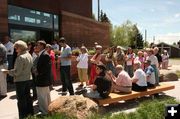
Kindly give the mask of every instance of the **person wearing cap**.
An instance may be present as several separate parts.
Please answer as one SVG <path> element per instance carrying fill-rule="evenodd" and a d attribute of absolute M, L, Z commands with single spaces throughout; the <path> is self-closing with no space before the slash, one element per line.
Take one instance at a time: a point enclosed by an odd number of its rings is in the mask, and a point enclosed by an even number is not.
<path fill-rule="evenodd" d="M 134 65 L 134 71 L 135 69 L 134 76 L 132 78 L 132 90 L 137 91 L 146 91 L 147 89 L 147 85 L 146 76 L 145 72 L 141 69 L 141 62 L 139 61 L 135 61 L 133 67 Z"/>
<path fill-rule="evenodd" d="M 120 65 L 124 66 L 125 64 L 125 55 L 121 48 L 121 46 L 117 46 L 116 51 L 114 54 L 115 61 L 115 65 Z"/>
<path fill-rule="evenodd" d="M 70 95 L 74 95 L 74 91 L 70 75 L 71 64 L 71 60 L 72 52 L 70 46 L 66 44 L 66 39 L 63 37 L 61 37 L 59 41 L 60 47 L 61 45 L 60 61 L 60 73 L 62 84 L 62 93 L 64 93 L 65 94 L 67 90 L 68 88 L 68 90 L 70 94 Z"/>
<path fill-rule="evenodd" d="M 151 87 L 155 87 L 155 74 L 154 69 L 151 65 L 151 61 L 150 60 L 146 60 L 144 63 L 145 66 L 145 70 L 144 71 L 146 75 L 147 82 L 147 86 L 151 88 Z"/>
<path fill-rule="evenodd" d="M 91 89 L 87 90 L 87 92 L 83 94 L 85 97 L 94 98 L 107 98 L 109 95 L 111 91 L 111 88 L 112 84 L 111 80 L 106 79 L 106 69 L 105 65 L 101 64 L 98 64 L 96 68 L 97 77 L 96 78 L 94 84 L 93 84 L 89 86 L 90 88 Z"/>
<path fill-rule="evenodd" d="M 168 52 L 167 54 L 167 50 L 164 50 L 162 56 L 161 54 L 162 58 L 162 69 L 168 69 L 169 57 Z"/>
<path fill-rule="evenodd" d="M 81 53 L 76 59 L 78 62 L 77 66 L 78 72 L 78 76 L 80 80 L 81 84 L 79 86 L 80 88 L 83 87 L 84 84 L 83 84 L 85 81 L 87 86 L 88 84 L 88 71 L 87 73 L 88 69 L 88 57 L 87 50 L 85 46 L 82 46 L 81 49 Z"/>
<path fill-rule="evenodd" d="M 120 92 L 127 93 L 131 93 L 132 89 L 132 82 L 130 77 L 128 73 L 124 70 L 122 65 L 117 65 L 116 68 L 116 73 L 118 74 L 117 78 L 109 72 L 108 74 L 109 74 L 112 80 L 112 92 Z"/>
<path fill-rule="evenodd" d="M 151 65 L 154 69 L 156 82 L 156 85 L 159 85 L 159 73 L 158 75 L 159 69 L 158 68 L 159 66 L 157 57 L 154 55 L 154 50 L 152 49 L 150 49 L 146 52 L 148 52 L 148 55 L 147 60 L 150 60 L 151 61 Z"/>
<path fill-rule="evenodd" d="M 101 61 L 101 54 L 102 46 L 98 45 L 96 45 L 96 52 L 94 56 L 93 54 L 93 56 L 90 60 L 91 64 L 91 68 L 90 75 L 89 85 L 93 84 L 96 77 L 97 76 L 96 71 L 96 65 L 100 63 Z"/>

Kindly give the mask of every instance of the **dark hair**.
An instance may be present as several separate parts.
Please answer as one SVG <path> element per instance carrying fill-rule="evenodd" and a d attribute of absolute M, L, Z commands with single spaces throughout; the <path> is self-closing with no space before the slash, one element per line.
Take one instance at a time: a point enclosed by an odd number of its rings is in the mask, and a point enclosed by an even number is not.
<path fill-rule="evenodd" d="M 102 76 L 103 78 L 106 74 L 106 66 L 103 64 L 97 64 L 97 67 L 101 69 L 103 71 L 101 72 L 100 73 L 98 76 Z"/>

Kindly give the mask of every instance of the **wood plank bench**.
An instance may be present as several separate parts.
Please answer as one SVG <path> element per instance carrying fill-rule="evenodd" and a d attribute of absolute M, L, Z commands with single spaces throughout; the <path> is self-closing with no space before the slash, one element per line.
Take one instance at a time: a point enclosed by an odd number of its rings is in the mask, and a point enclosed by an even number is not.
<path fill-rule="evenodd" d="M 99 106 L 103 106 L 105 104 L 109 104 L 114 103 L 120 101 L 133 99 L 144 96 L 149 95 L 155 94 L 157 93 L 161 93 L 159 92 L 170 90 L 175 88 L 175 86 L 171 84 L 167 83 L 160 83 L 160 86 L 158 86 L 155 88 L 149 89 L 146 91 L 141 92 L 131 91 L 133 92 L 128 94 L 120 93 L 110 93 L 109 97 L 105 99 L 98 99 L 94 100 Z"/>

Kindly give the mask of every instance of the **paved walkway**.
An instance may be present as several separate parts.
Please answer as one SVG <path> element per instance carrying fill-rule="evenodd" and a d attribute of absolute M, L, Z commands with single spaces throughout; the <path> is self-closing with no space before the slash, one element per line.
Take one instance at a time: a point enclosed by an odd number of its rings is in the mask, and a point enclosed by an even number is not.
<path fill-rule="evenodd" d="M 8 95 L 7 97 L 1 100 L 0 101 L 0 119 L 18 119 L 18 117 L 17 102 L 16 97 L 14 89 L 12 88 L 13 90 L 9 91 L 7 95 Z M 166 95 L 174 97 L 178 100 L 180 100 L 180 92 L 179 94 L 180 88 L 180 80 L 178 81 L 169 82 L 175 85 L 175 89 L 174 90 L 166 91 L 165 93 Z M 56 91 L 61 87 L 59 86 L 55 86 L 54 89 L 56 89 L 51 91 L 51 96 L 52 100 L 56 99 L 59 96 L 61 96 L 60 92 Z M 120 111 L 120 110 L 119 106 L 123 106 L 123 103 L 122 105 L 118 105 L 112 106 L 107 107 L 106 111 L 111 111 L 116 112 Z M 132 109 L 134 109 L 133 103 L 129 103 L 129 104 L 130 109 L 132 105 Z M 35 107 L 37 107 L 37 101 L 35 101 L 34 104 Z M 78 84 L 76 83 L 72 85 L 74 85 L 74 87 L 77 87 Z M 124 107 L 127 107 L 127 104 L 124 104 Z M 175 67 L 180 67 L 180 65 L 178 66 L 176 65 Z"/>

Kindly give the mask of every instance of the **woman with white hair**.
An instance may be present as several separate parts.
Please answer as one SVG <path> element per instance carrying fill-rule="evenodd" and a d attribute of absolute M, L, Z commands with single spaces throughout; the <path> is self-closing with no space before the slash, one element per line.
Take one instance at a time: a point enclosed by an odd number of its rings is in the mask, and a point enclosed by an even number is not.
<path fill-rule="evenodd" d="M 4 72 L 9 74 L 10 75 L 14 77 L 14 80 L 16 88 L 17 104 L 18 105 L 19 117 L 21 119 L 27 117 L 29 115 L 33 115 L 33 106 L 32 99 L 30 93 L 30 84 L 31 70 L 33 63 L 32 58 L 28 51 L 26 50 L 28 49 L 27 45 L 24 41 L 18 40 L 19 41 L 15 42 L 14 47 L 15 48 L 17 53 L 17 57 L 15 61 L 14 68 L 15 69 L 12 69 L 4 71 Z"/>
<path fill-rule="evenodd" d="M 135 69 L 134 76 L 132 78 L 132 90 L 137 91 L 143 91 L 147 90 L 147 85 L 146 76 L 145 72 L 141 69 L 141 62 L 139 61 L 135 61 L 134 64 L 134 71 Z"/>

